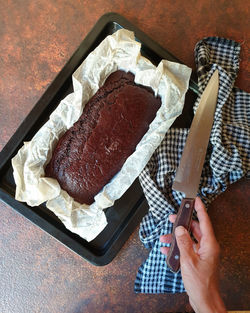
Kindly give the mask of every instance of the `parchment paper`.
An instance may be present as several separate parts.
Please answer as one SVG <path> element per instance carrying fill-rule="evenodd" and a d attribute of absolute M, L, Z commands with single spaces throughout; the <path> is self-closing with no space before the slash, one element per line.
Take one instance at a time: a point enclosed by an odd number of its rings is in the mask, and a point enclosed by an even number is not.
<path fill-rule="evenodd" d="M 15 199 L 25 202 L 31 206 L 37 206 L 44 202 L 49 209 L 54 212 L 68 229 L 90 242 L 108 225 L 103 209 L 113 205 L 115 200 L 119 199 L 131 185 L 145 166 L 155 150 L 159 146 L 167 131 L 177 117 L 181 114 L 191 72 L 191 69 L 186 66 L 164 60 L 156 67 L 148 60 L 140 55 L 141 44 L 135 40 L 133 32 L 123 29 L 104 39 L 98 47 L 91 53 L 74 73 L 72 77 L 73 81 L 73 92 L 62 100 L 56 109 L 51 115 L 49 120 L 36 134 L 31 141 L 25 143 L 12 160 L 16 190 Z M 78 120 L 86 103 L 102 85 L 110 74 L 119 69 L 132 72 L 135 76 L 135 82 L 143 85 L 152 87 L 155 93 L 161 96 L 162 104 L 148 131 L 137 146 L 136 150 L 126 161 L 122 168 L 95 198 L 95 202 L 91 205 L 82 205 L 73 200 L 65 191 L 61 189 L 59 184 L 55 179 L 44 177 L 44 168 L 51 158 L 52 152 L 60 136 Z"/>

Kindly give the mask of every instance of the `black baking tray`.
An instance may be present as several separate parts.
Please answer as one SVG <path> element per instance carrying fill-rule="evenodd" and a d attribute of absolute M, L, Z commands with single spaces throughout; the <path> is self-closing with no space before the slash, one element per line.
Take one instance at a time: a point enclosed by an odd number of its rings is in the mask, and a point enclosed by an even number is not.
<path fill-rule="evenodd" d="M 177 58 L 163 48 L 123 17 L 115 13 L 109 13 L 102 16 L 55 79 L 3 149 L 0 154 L 0 199 L 5 202 L 28 219 L 82 257 L 86 260 L 95 265 L 101 266 L 110 263 L 117 254 L 130 235 L 132 233 L 148 210 L 148 206 L 139 183 L 138 178 L 125 194 L 120 199 L 115 202 L 114 206 L 106 209 L 106 216 L 109 223 L 104 230 L 92 241 L 88 242 L 77 235 L 67 230 L 57 217 L 42 204 L 36 207 L 31 207 L 24 203 L 19 202 L 15 200 L 15 185 L 11 163 L 11 159 L 17 152 L 22 145 L 24 141 L 30 141 L 35 134 L 48 119 L 49 116 L 63 98 L 73 91 L 72 86 L 72 74 L 84 60 L 91 51 L 95 49 L 106 36 L 112 34 L 119 29 L 124 28 L 134 31 L 137 40 L 142 44 L 141 51 L 142 55 L 149 59 L 152 63 L 156 65 L 163 59 L 181 63 Z M 196 82 L 195 74 L 192 74 L 188 91 L 186 97 L 183 113 L 175 122 L 173 127 L 189 127 L 191 123 L 193 115 L 192 107 L 197 96 L 198 90 Z"/>

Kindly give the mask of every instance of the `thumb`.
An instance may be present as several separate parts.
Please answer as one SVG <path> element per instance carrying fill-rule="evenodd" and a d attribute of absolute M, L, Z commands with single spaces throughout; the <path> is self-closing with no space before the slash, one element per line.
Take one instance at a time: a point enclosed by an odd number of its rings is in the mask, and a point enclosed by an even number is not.
<path fill-rule="evenodd" d="M 182 226 L 178 226 L 175 230 L 175 234 L 178 247 L 180 251 L 180 256 L 182 260 L 192 257 L 194 254 L 193 246 L 193 242 L 187 230 Z"/>

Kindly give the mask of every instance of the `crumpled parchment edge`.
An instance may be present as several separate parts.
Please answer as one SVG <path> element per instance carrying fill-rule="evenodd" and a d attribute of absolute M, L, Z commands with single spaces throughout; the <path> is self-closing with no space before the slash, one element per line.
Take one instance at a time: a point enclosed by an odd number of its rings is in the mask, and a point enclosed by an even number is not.
<path fill-rule="evenodd" d="M 122 29 L 111 35 L 106 37 L 94 51 L 90 53 L 73 75 L 73 92 L 62 100 L 56 109 L 51 115 L 49 120 L 36 134 L 30 142 L 24 142 L 23 146 L 12 160 L 16 190 L 15 198 L 20 201 L 24 201 L 31 206 L 36 206 L 46 201 L 46 205 L 62 222 L 70 230 L 88 241 L 93 240 L 106 226 L 107 222 L 103 209 L 112 206 L 115 200 L 119 199 L 131 185 L 138 176 L 164 137 L 167 131 L 177 117 L 181 114 L 191 72 L 191 69 L 184 65 L 164 60 L 156 67 L 140 54 L 141 44 L 135 40 L 133 32 Z M 132 72 L 135 76 L 135 82 L 152 88 L 156 94 L 161 96 L 162 104 L 154 120 L 151 124 L 148 131 L 137 146 L 135 151 L 126 161 L 122 168 L 95 198 L 95 202 L 89 206 L 79 204 L 63 190 L 55 179 L 44 177 L 44 168 L 50 159 L 54 148 L 60 136 L 76 122 L 82 113 L 84 106 L 102 85 L 107 77 L 118 69 Z"/>

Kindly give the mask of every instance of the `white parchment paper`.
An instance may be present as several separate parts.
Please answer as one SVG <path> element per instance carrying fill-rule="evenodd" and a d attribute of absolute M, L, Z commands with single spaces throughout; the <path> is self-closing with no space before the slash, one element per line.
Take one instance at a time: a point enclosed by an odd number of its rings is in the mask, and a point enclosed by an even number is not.
<path fill-rule="evenodd" d="M 37 206 L 44 202 L 49 209 L 54 212 L 68 229 L 90 242 L 108 225 L 103 209 L 113 205 L 115 200 L 119 199 L 135 180 L 145 166 L 155 150 L 159 146 L 167 131 L 177 117 L 181 114 L 191 72 L 191 69 L 184 65 L 163 60 L 156 67 L 140 54 L 141 44 L 135 40 L 133 32 L 123 29 L 104 39 L 98 47 L 91 53 L 74 73 L 72 77 L 73 81 L 73 92 L 60 102 L 57 108 L 51 115 L 49 120 L 36 134 L 31 141 L 25 143 L 12 160 L 16 190 L 15 199 L 25 202 L 31 206 Z M 44 168 L 51 158 L 52 152 L 60 136 L 78 120 L 87 101 L 94 95 L 110 74 L 119 69 L 132 72 L 135 76 L 135 82 L 143 85 L 152 87 L 156 95 L 160 95 L 162 104 L 148 131 L 137 146 L 136 150 L 126 161 L 122 168 L 95 198 L 95 202 L 91 205 L 82 205 L 75 201 L 62 189 L 56 179 L 44 177 Z"/>

